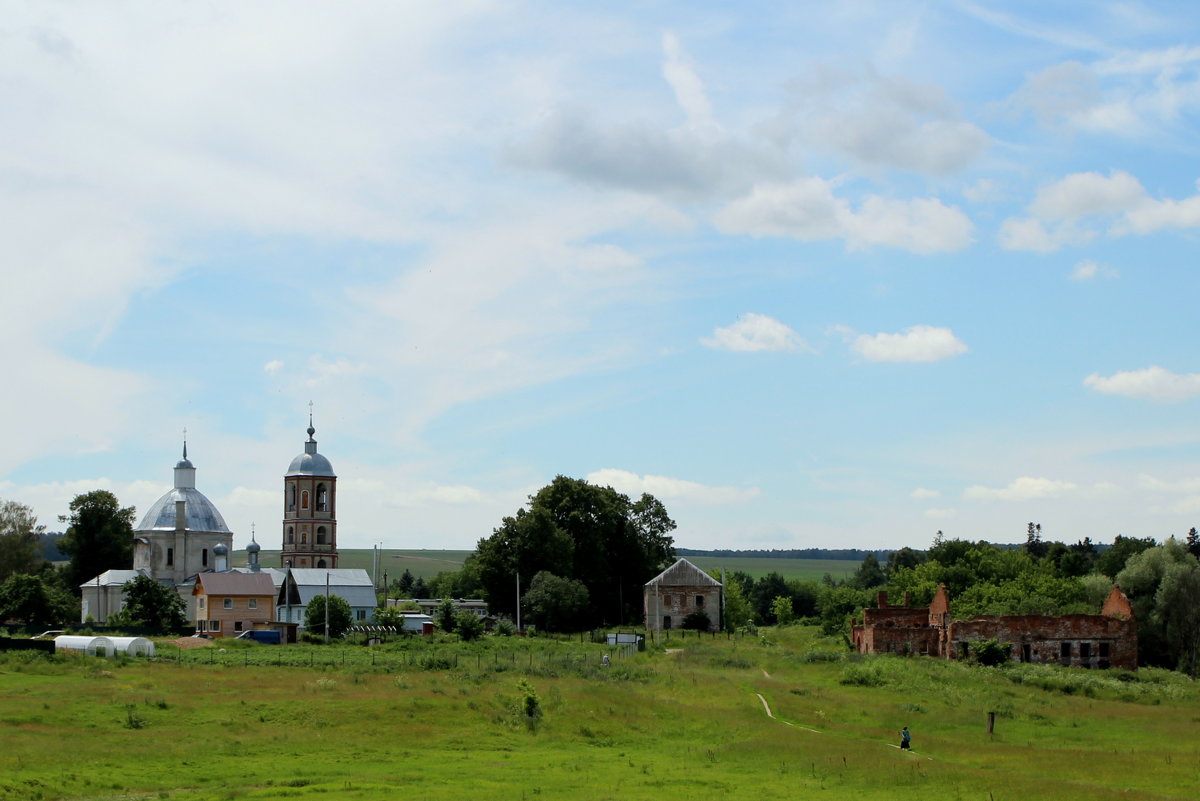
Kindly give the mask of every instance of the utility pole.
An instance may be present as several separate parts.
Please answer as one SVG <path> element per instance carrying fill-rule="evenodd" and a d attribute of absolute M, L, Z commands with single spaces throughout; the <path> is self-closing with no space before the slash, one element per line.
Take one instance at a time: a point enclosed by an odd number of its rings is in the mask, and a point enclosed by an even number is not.
<path fill-rule="evenodd" d="M 329 645 L 329 625 L 330 603 L 330 575 L 327 570 L 326 577 L 325 607 L 324 611 L 325 621 L 325 644 Z"/>
<path fill-rule="evenodd" d="M 520 592 L 520 581 L 519 570 L 516 575 L 516 621 L 517 631 L 521 632 L 521 618 L 520 601 L 521 597 Z"/>

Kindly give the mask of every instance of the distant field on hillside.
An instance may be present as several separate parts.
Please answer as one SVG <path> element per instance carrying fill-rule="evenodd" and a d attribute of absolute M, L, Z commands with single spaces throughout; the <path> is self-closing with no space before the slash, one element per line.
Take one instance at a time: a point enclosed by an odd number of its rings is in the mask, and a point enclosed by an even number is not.
<path fill-rule="evenodd" d="M 441 572 L 458 570 L 471 551 L 462 550 L 384 549 L 382 553 L 380 583 L 384 580 L 382 574 L 386 571 L 389 581 L 401 576 L 406 568 L 417 578 L 430 578 Z M 372 549 L 345 549 L 339 551 L 339 568 L 359 568 L 372 571 L 374 555 Z M 265 551 L 260 552 L 260 562 L 263 566 L 280 567 L 280 551 Z M 245 564 L 245 552 L 237 552 L 234 556 L 234 564 Z"/>
<path fill-rule="evenodd" d="M 827 573 L 836 579 L 848 577 L 858 568 L 860 563 L 852 560 L 820 560 L 796 559 L 705 557 L 688 557 L 696 565 L 706 570 L 724 568 L 729 571 L 741 570 L 759 579 L 772 571 L 782 574 L 785 579 L 819 580 Z M 389 580 L 399 577 L 407 568 L 415 577 L 428 579 L 440 572 L 458 570 L 471 551 L 458 550 L 384 549 L 380 570 L 387 573 Z M 339 552 L 339 567 L 372 569 L 373 552 L 369 549 L 347 549 Z M 260 561 L 265 566 L 279 567 L 279 551 L 261 551 Z M 244 551 L 234 555 L 234 564 L 245 564 Z"/>

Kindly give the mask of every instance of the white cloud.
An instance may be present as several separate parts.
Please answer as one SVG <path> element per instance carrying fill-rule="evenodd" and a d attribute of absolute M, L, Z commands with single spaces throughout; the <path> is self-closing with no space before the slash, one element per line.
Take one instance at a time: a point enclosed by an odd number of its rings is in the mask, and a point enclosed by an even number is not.
<path fill-rule="evenodd" d="M 956 517 L 958 513 L 957 509 L 949 508 L 931 508 L 924 511 L 925 518 L 938 520 L 943 519 L 948 519 Z"/>
<path fill-rule="evenodd" d="M 758 488 L 744 488 L 705 485 L 687 480 L 655 475 L 641 475 L 621 469 L 604 468 L 588 474 L 585 479 L 590 483 L 601 486 L 609 486 L 635 499 L 644 493 L 648 493 L 663 501 L 680 501 L 700 505 L 718 505 L 744 503 L 760 495 Z"/>
<path fill-rule="evenodd" d="M 1066 245 L 1087 242 L 1103 229 L 1109 236 L 1144 235 L 1163 230 L 1200 227 L 1200 193 L 1180 199 L 1156 199 L 1149 197 L 1141 183 L 1128 173 L 1113 170 L 1107 177 L 1094 172 L 1072 174 L 1040 188 L 1028 209 L 1032 216 L 1005 219 L 999 235 L 1000 244 L 1007 249 L 1052 252 Z"/>
<path fill-rule="evenodd" d="M 1138 477 L 1138 483 L 1141 488 L 1156 492 L 1196 495 L 1200 495 L 1200 477 L 1185 478 L 1172 481 L 1163 480 L 1151 475 L 1144 474 Z"/>
<path fill-rule="evenodd" d="M 1125 172 L 1114 170 L 1106 177 L 1096 172 L 1074 173 L 1039 189 L 1029 209 L 1032 214 L 1045 221 L 1057 221 L 1095 214 L 1119 213 L 1131 209 L 1145 198 L 1145 190 L 1137 179 Z"/>
<path fill-rule="evenodd" d="M 1117 278 L 1119 274 L 1117 270 L 1111 267 L 1099 264 L 1090 260 L 1084 260 L 1077 263 L 1070 275 L 1071 280 L 1079 282 L 1084 282 L 1093 280 L 1097 278 L 1113 279 Z"/>
<path fill-rule="evenodd" d="M 920 500 L 930 499 L 940 497 L 941 493 L 939 491 L 925 488 L 916 488 L 910 495 L 913 499 Z"/>
<path fill-rule="evenodd" d="M 789 83 L 790 104 L 770 128 L 776 137 L 798 140 L 809 146 L 842 154 L 865 166 L 884 165 L 924 174 L 947 175 L 964 169 L 988 149 L 990 137 L 975 124 L 959 119 L 956 109 L 939 87 L 917 83 L 898 76 L 883 76 L 871 71 L 855 74 L 819 64 L 806 70 L 806 77 Z"/>
<path fill-rule="evenodd" d="M 1011 482 L 1007 487 L 991 488 L 980 485 L 971 486 L 964 490 L 964 498 L 974 500 L 1022 501 L 1055 498 L 1076 489 L 1077 485 L 1071 482 L 1038 477 L 1020 477 Z"/>
<path fill-rule="evenodd" d="M 1176 403 L 1200 396 L 1200 374 L 1194 373 L 1183 374 L 1171 372 L 1158 366 L 1151 366 L 1138 370 L 1117 372 L 1110 376 L 1103 376 L 1095 372 L 1084 379 L 1084 385 L 1100 393 L 1145 399 L 1166 403 Z"/>
<path fill-rule="evenodd" d="M 811 350 L 803 338 L 788 326 L 769 316 L 753 313 L 747 313 L 730 326 L 714 328 L 713 337 L 701 339 L 702 344 L 714 349 L 745 352 L 754 351 L 778 351 Z"/>
<path fill-rule="evenodd" d="M 277 360 L 270 360 L 263 365 L 263 371 L 269 375 L 277 375 L 284 367 L 284 362 L 281 360 L 275 359 Z"/>
<path fill-rule="evenodd" d="M 727 205 L 716 217 L 717 226 L 726 233 L 745 233 L 756 237 L 779 236 L 805 241 L 841 238 L 851 250 L 880 245 L 923 254 L 954 251 L 967 247 L 972 241 L 972 223 L 958 207 L 945 205 L 937 198 L 918 198 L 906 201 L 889 199 L 874 195 L 867 196 L 855 211 L 847 200 L 834 196 L 832 183 L 816 176 L 788 183 L 757 184 L 749 194 Z"/>
<path fill-rule="evenodd" d="M 662 43 L 665 58 L 662 69 L 664 78 L 672 88 L 679 106 L 684 110 L 690 126 L 700 129 L 708 129 L 714 125 L 711 106 L 705 91 L 703 83 L 697 74 L 694 67 L 675 34 L 668 31 L 663 34 Z"/>
<path fill-rule="evenodd" d="M 878 362 L 933 362 L 953 357 L 968 351 L 967 346 L 957 338 L 949 328 L 919 325 L 906 328 L 901 333 L 889 333 L 883 332 L 873 335 L 862 334 L 855 337 L 851 344 L 852 349 L 867 361 Z"/>

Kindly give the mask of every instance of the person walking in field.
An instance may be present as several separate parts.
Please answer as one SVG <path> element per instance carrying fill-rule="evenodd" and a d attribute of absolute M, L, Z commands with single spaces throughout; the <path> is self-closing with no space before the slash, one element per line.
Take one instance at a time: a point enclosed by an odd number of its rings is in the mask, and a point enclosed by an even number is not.
<path fill-rule="evenodd" d="M 900 748 L 904 750 L 911 750 L 911 734 L 908 727 L 904 726 L 900 733 L 901 737 Z"/>

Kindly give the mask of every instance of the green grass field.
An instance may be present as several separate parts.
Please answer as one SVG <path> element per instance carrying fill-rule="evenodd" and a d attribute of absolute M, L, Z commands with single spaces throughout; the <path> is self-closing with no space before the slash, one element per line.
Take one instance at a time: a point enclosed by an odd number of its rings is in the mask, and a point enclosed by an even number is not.
<path fill-rule="evenodd" d="M 1027 665 L 987 670 L 925 658 L 858 658 L 807 628 L 790 628 L 745 638 L 678 638 L 600 666 L 603 645 L 540 639 L 488 638 L 478 645 L 402 642 L 377 649 L 307 646 L 281 648 L 219 642 L 177 663 L 168 645 L 155 663 L 0 653 L 0 799 L 403 799 L 411 801 L 474 799 L 746 799 L 978 799 L 992 801 L 1047 799 L 1193 799 L 1200 796 L 1196 726 L 1200 719 L 1200 692 L 1191 681 L 1167 672 L 1106 673 Z M 541 715 L 535 726 L 523 713 L 524 681 L 535 691 Z M 902 725 L 913 728 L 913 754 L 895 748 Z M 995 734 L 984 731 L 988 711 L 998 713 Z"/>
<path fill-rule="evenodd" d="M 859 566 L 859 562 L 847 560 L 824 560 L 744 558 L 690 557 L 688 559 L 704 570 L 724 568 L 729 571 L 740 570 L 759 578 L 772 571 L 781 573 L 786 579 L 819 580 L 827 573 L 836 578 L 844 578 L 852 574 Z M 471 551 L 456 550 L 384 549 L 380 568 L 387 573 L 389 580 L 397 579 L 407 568 L 416 577 L 428 579 L 440 572 L 458 570 Z M 339 551 L 339 567 L 372 569 L 373 552 L 369 549 L 347 549 Z M 261 564 L 267 566 L 279 567 L 279 551 L 264 551 L 260 553 Z M 245 564 L 245 553 L 234 553 L 234 564 Z"/>

